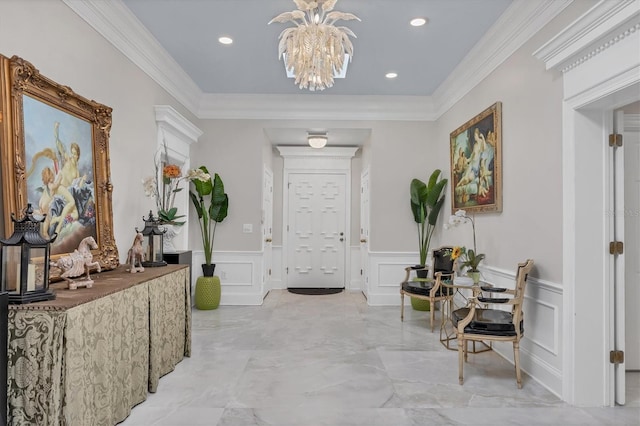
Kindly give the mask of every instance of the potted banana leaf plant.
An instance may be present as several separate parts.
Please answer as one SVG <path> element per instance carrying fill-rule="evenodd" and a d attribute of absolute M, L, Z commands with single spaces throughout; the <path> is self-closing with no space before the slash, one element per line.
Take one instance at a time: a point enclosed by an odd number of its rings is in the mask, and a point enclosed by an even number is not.
<path fill-rule="evenodd" d="M 426 263 L 432 236 L 435 229 L 438 218 L 445 199 L 444 189 L 448 181 L 446 178 L 441 178 L 441 170 L 437 169 L 432 172 L 427 183 L 415 178 L 410 183 L 411 208 L 417 227 L 417 232 L 419 247 L 419 258 L 420 264 L 416 266 L 417 272 L 421 272 L 423 278 L 429 271 L 426 267 Z M 418 299 L 411 298 L 412 305 L 414 309 L 423 310 L 429 310 L 429 302 Z"/>
<path fill-rule="evenodd" d="M 197 214 L 202 238 L 205 262 L 202 266 L 203 275 L 196 280 L 195 305 L 197 309 L 216 309 L 219 305 L 221 293 L 220 278 L 214 275 L 215 264 L 212 264 L 212 257 L 216 226 L 227 217 L 229 200 L 224 190 L 223 180 L 216 172 L 213 179 L 204 165 L 199 168 L 203 178 L 190 180 L 194 187 L 190 192 L 190 198 Z"/>

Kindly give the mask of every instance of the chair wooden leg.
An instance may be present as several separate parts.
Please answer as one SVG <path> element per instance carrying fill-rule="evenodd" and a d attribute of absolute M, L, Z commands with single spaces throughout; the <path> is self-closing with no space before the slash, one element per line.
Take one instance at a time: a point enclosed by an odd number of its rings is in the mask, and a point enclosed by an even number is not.
<path fill-rule="evenodd" d="M 435 308 L 434 303 L 433 304 L 430 300 L 430 322 L 431 330 L 432 334 L 434 330 L 434 312 Z"/>
<path fill-rule="evenodd" d="M 404 317 L 404 293 L 401 292 L 401 321 L 403 321 Z"/>
<path fill-rule="evenodd" d="M 468 341 L 466 340 L 464 340 L 464 361 L 467 362 L 468 360 Z"/>
<path fill-rule="evenodd" d="M 459 372 L 459 384 L 462 385 L 463 383 L 463 371 L 464 359 L 465 355 L 464 353 L 464 349 L 466 342 L 458 336 L 458 350 Z"/>
<path fill-rule="evenodd" d="M 519 389 L 523 388 L 522 387 L 522 382 L 520 366 L 519 345 L 519 341 L 514 341 L 513 344 L 514 356 L 514 360 L 516 375 L 517 384 Z"/>

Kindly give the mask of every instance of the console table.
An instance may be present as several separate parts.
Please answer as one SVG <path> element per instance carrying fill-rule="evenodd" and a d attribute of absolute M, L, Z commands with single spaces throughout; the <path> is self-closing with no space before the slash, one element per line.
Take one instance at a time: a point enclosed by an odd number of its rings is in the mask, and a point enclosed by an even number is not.
<path fill-rule="evenodd" d="M 113 425 L 125 419 L 130 413 L 132 407 L 145 400 L 148 392 L 155 392 L 160 377 L 173 370 L 176 364 L 191 353 L 191 323 L 189 269 L 186 265 L 169 265 L 165 267 L 146 268 L 144 272 L 133 274 L 126 272 L 122 266 L 115 270 L 92 275 L 95 282 L 91 289 L 68 290 L 64 282 L 49 286 L 56 292 L 56 300 L 20 305 L 11 305 L 9 309 L 8 383 L 8 409 L 9 425 Z"/>

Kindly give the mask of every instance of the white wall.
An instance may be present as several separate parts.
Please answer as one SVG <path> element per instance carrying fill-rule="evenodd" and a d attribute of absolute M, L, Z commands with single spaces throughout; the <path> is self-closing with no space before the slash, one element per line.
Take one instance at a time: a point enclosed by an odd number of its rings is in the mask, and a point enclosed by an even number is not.
<path fill-rule="evenodd" d="M 1 0 L 0 5 L 0 53 L 8 57 L 16 55 L 30 62 L 44 75 L 59 83 L 70 87 L 78 94 L 113 108 L 113 122 L 110 137 L 111 178 L 113 183 L 113 206 L 114 236 L 122 262 L 133 238 L 134 228 L 143 226 L 142 215 L 155 207 L 153 201 L 144 197 L 141 182 L 143 177 L 153 174 L 153 157 L 156 147 L 156 127 L 154 105 L 170 105 L 192 122 L 199 127 L 199 120 L 186 110 L 145 74 L 127 59 L 83 20 L 60 1 L 42 0 Z"/>

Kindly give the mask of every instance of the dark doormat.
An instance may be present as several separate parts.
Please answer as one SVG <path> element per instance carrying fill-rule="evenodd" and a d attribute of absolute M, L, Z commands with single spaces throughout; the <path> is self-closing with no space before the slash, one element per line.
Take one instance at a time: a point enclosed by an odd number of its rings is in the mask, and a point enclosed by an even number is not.
<path fill-rule="evenodd" d="M 345 288 L 288 288 L 288 291 L 295 294 L 310 295 L 323 295 L 334 294 L 342 292 Z"/>

